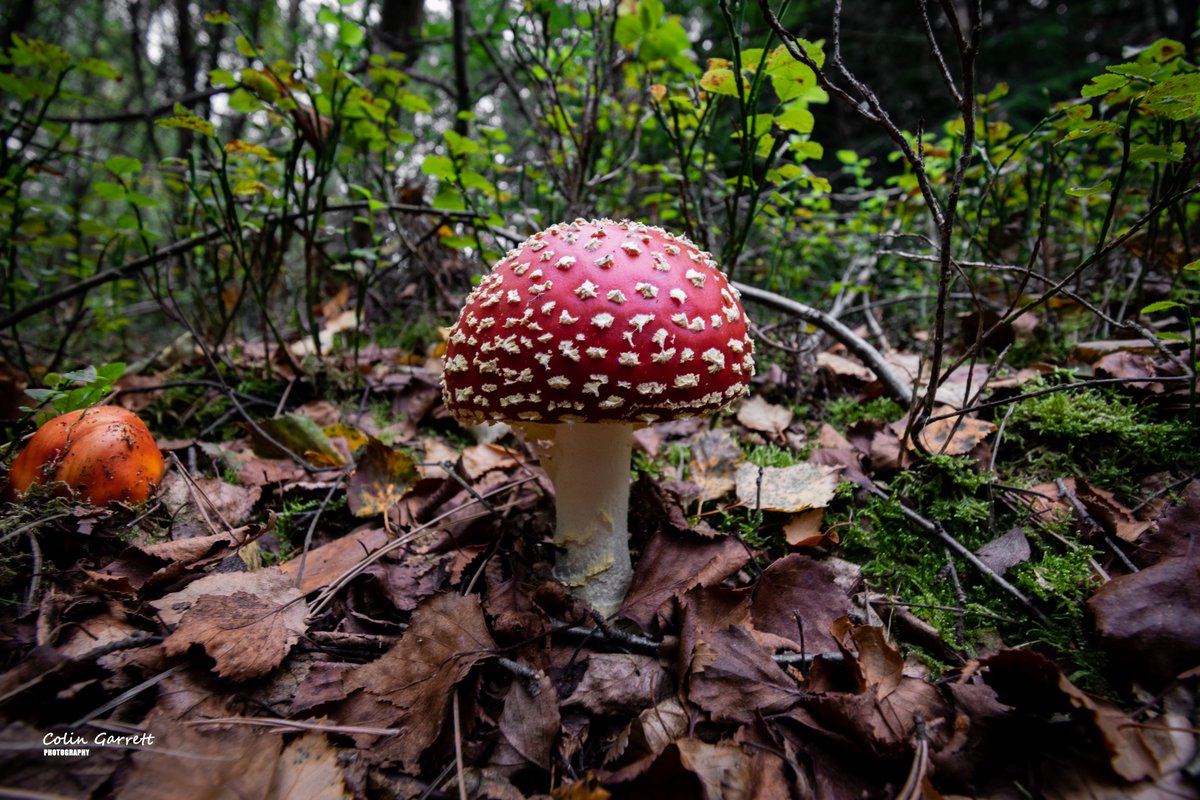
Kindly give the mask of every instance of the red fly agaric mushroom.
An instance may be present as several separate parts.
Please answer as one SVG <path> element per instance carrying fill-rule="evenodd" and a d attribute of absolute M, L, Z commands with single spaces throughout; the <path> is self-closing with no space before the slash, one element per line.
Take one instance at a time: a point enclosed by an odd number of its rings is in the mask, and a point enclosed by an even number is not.
<path fill-rule="evenodd" d="M 544 465 L 556 490 L 556 578 L 602 613 L 617 611 L 631 579 L 627 526 L 632 431 L 636 425 L 712 413 L 745 394 L 754 371 L 753 346 L 737 293 L 711 257 L 685 238 L 639 223 L 577 220 L 541 231 L 504 256 L 472 291 L 449 334 L 443 382 L 443 397 L 452 415 L 462 423 L 507 422 L 529 439 L 548 444 L 542 450 Z"/>

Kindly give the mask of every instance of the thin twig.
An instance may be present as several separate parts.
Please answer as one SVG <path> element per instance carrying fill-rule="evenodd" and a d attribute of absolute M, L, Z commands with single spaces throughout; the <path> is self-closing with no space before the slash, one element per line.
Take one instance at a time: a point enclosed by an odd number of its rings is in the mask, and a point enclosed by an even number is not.
<path fill-rule="evenodd" d="M 1049 618 L 1019 589 L 989 567 L 973 552 L 948 533 L 938 522 L 929 519 L 909 508 L 899 501 L 895 501 L 896 507 L 907 518 L 929 533 L 933 534 L 958 555 L 966 560 L 981 573 L 1010 595 L 1043 624 L 1050 624 Z M 872 483 L 865 487 L 873 494 L 887 501 L 894 500 L 886 491 Z"/>
<path fill-rule="evenodd" d="M 460 707 L 458 686 L 453 689 L 452 702 L 453 725 L 455 758 L 455 764 L 458 792 L 460 800 L 469 800 L 465 781 Z"/>

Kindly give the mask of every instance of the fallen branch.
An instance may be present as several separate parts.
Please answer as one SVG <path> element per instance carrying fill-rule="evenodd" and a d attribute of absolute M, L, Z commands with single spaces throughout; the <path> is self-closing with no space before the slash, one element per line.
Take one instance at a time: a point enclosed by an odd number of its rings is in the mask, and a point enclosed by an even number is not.
<path fill-rule="evenodd" d="M 884 386 L 890 396 L 906 409 L 910 407 L 914 398 L 914 387 L 904 379 L 876 348 L 845 325 L 825 312 L 770 291 L 735 282 L 734 286 L 743 296 L 761 304 L 792 315 L 812 324 L 834 338 L 860 359 L 872 370 Z"/>

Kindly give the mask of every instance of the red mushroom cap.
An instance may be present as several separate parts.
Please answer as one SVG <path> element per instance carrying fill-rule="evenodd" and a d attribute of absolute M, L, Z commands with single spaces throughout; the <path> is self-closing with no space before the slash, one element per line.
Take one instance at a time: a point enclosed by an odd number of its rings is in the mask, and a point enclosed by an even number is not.
<path fill-rule="evenodd" d="M 753 346 L 737 293 L 711 257 L 684 237 L 639 223 L 579 220 L 540 231 L 501 259 L 471 293 L 449 334 L 443 383 L 444 402 L 457 420 L 469 423 L 490 421 L 567 422 L 648 422 L 707 414 L 745 394 L 754 371 Z"/>

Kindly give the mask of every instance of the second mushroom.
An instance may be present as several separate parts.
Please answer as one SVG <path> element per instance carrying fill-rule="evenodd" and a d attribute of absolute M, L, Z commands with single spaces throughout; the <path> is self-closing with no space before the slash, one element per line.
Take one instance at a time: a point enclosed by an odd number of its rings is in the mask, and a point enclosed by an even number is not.
<path fill-rule="evenodd" d="M 556 492 L 555 578 L 606 616 L 620 608 L 632 576 L 627 530 L 632 436 L 634 426 L 713 413 L 745 394 L 754 371 L 753 345 L 737 294 L 711 256 L 683 237 L 639 223 L 578 220 L 544 229 L 507 253 L 471 293 L 449 334 L 443 384 L 443 397 L 452 415 L 462 423 L 506 422 L 541 447 L 542 460 Z"/>

